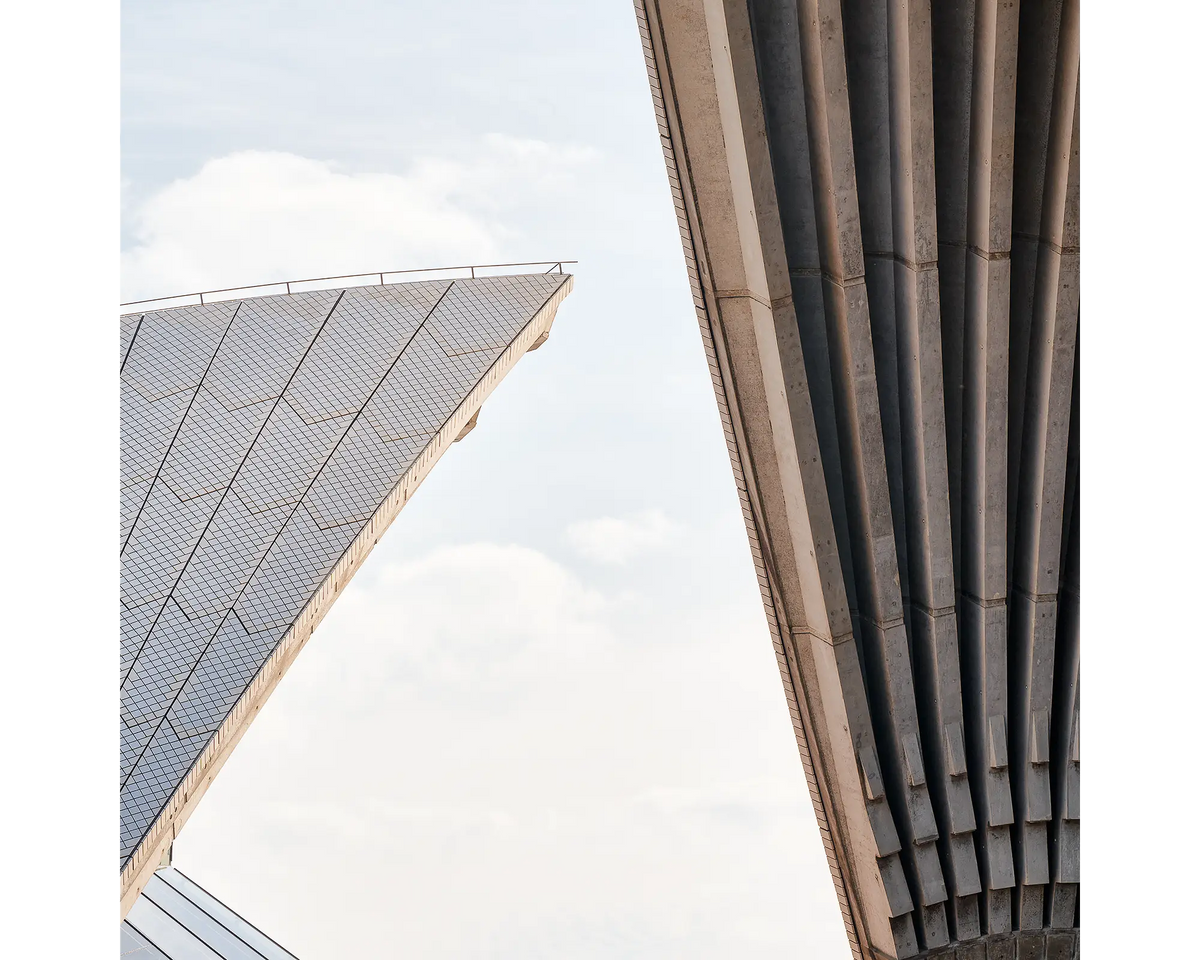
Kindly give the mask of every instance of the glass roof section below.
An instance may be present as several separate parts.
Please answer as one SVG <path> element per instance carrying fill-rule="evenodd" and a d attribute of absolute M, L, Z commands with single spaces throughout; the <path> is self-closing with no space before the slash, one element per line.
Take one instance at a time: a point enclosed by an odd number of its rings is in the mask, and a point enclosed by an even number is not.
<path fill-rule="evenodd" d="M 165 867 L 155 871 L 121 927 L 121 957 L 125 960 L 298 960 L 295 956 L 222 903 L 176 868 Z"/>

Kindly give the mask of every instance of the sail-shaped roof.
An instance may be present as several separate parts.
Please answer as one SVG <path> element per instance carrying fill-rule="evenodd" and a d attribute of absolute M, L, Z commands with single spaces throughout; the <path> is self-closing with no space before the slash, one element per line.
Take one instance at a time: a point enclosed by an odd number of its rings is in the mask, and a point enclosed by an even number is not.
<path fill-rule="evenodd" d="M 485 397 L 523 354 L 543 341 L 559 304 L 572 287 L 572 276 L 555 273 L 379 285 L 262 297 L 128 315 L 122 318 L 122 442 L 121 855 L 126 908 L 253 715 L 336 596 L 440 454 L 472 424 Z"/>

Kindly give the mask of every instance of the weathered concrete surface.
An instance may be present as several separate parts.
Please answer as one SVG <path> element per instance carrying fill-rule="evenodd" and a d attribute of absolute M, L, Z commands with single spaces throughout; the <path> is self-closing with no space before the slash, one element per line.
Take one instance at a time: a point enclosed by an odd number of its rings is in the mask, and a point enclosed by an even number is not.
<path fill-rule="evenodd" d="M 975 0 L 635 0 L 655 108 L 696 307 L 783 682 L 853 954 L 857 957 L 1075 957 L 1078 951 L 1079 815 L 1078 694 L 1078 0 Z"/>

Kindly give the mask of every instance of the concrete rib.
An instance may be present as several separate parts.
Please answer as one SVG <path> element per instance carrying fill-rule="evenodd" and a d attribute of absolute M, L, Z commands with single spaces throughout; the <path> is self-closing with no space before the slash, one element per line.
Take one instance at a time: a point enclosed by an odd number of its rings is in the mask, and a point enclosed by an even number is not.
<path fill-rule="evenodd" d="M 1047 138 L 1036 275 L 1028 341 L 1029 345 L 1010 598 L 1010 709 L 1012 716 L 1010 760 L 1013 777 L 1016 862 L 1020 898 L 1015 917 L 1022 929 L 1042 926 L 1044 889 L 1049 877 L 1046 823 L 1051 817 L 1048 735 L 1051 719 L 1059 553 L 1061 544 L 1067 439 L 1078 310 L 1078 249 L 1064 246 L 1073 205 L 1069 204 L 1079 65 L 1078 0 L 1064 0 Z"/>
<path fill-rule="evenodd" d="M 997 0 L 953 4 L 878 0 L 647 0 L 656 33 L 643 35 L 654 103 L 675 111 L 663 140 L 693 288 L 787 699 L 854 953 L 878 957 L 1072 954 L 1078 947 L 1077 899 L 1069 851 L 1077 833 L 1070 762 L 1075 743 L 1068 623 L 1060 617 L 1062 656 L 1035 630 L 1020 655 L 1051 659 L 1027 679 L 1010 622 L 1014 544 L 1036 541 L 1033 599 L 1053 594 L 1078 553 L 1077 538 L 1064 540 L 1065 427 L 1077 322 L 1077 250 L 1070 242 L 1076 200 L 1059 203 L 1061 175 L 1050 132 L 1059 129 L 1060 0 L 1025 9 Z M 1055 852 L 1052 901 L 1027 899 L 1023 930 L 1011 893 L 1018 876 L 1012 840 L 1014 767 L 1045 765 L 1014 722 L 1051 737 Z M 1057 279 L 1045 257 L 1046 210 L 1058 206 L 1062 220 Z M 1033 708 L 1013 690 L 1050 685 L 1049 707 Z M 861 859 L 864 811 L 874 858 Z M 1050 344 L 1036 342 L 1045 323 L 1053 324 Z M 662 97 L 656 78 L 675 66 Z M 1044 503 L 1028 496 L 1036 473 Z M 1077 28 L 1068 9 L 1067 44 Z"/>

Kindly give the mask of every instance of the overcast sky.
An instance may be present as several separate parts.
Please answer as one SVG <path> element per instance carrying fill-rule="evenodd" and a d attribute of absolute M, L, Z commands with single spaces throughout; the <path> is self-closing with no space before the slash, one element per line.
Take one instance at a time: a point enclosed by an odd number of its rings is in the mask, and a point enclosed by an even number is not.
<path fill-rule="evenodd" d="M 123 7 L 123 299 L 312 275 L 504 260 L 579 259 L 576 284 L 545 347 L 523 359 L 483 408 L 477 429 L 444 457 L 328 616 L 206 795 L 175 848 L 175 864 L 306 960 L 376 957 L 519 960 L 838 958 L 849 955 L 775 665 L 691 302 L 630 1 L 546 3 L 125 0 Z"/>

